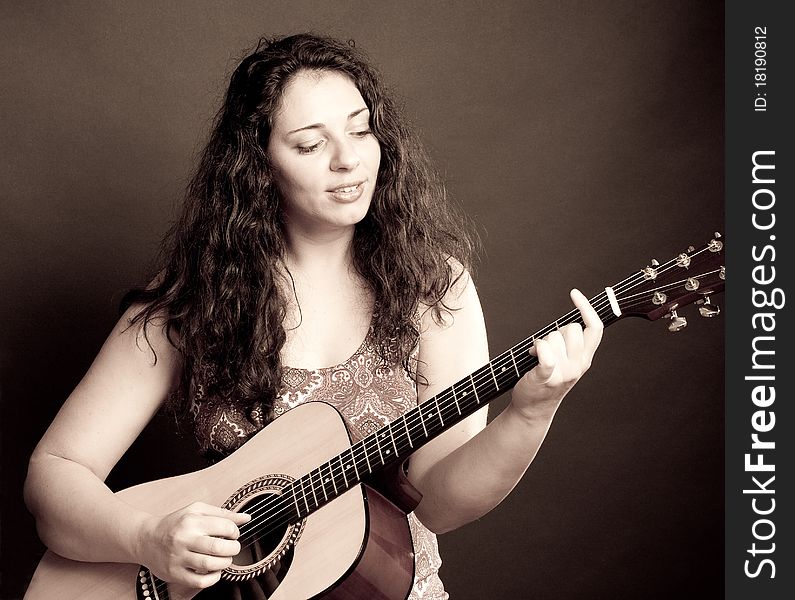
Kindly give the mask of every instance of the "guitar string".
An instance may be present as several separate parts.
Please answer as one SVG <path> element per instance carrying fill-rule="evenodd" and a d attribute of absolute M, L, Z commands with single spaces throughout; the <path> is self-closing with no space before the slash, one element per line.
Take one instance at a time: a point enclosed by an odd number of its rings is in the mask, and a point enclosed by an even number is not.
<path fill-rule="evenodd" d="M 344 481 L 340 480 L 341 478 L 347 480 L 342 463 L 342 455 L 338 455 L 320 467 L 307 474 L 309 477 L 309 485 L 314 488 L 319 482 L 327 501 L 329 500 L 326 491 L 326 487 L 323 482 L 325 478 L 325 483 L 333 482 L 332 483 L 336 489 L 337 480 L 339 480 L 339 486 L 345 491 L 351 487 L 350 484 L 346 486 Z M 397 439 L 388 427 L 387 427 L 381 429 L 389 429 L 389 436 L 387 439 L 387 434 L 381 431 L 377 434 L 372 434 L 358 443 L 361 447 L 357 449 L 363 451 L 363 453 L 373 453 L 373 445 L 377 448 L 381 447 L 376 438 L 380 435 L 387 443 L 387 447 L 390 442 L 396 446 L 397 446 L 397 440 L 400 436 Z M 291 502 L 288 494 L 283 494 L 279 495 L 271 495 L 268 499 L 270 500 L 269 504 L 273 505 L 274 502 L 282 505 L 278 507 L 264 505 L 260 511 L 251 511 L 253 516 L 260 518 L 264 515 L 258 513 L 261 513 L 265 510 L 266 512 L 270 509 L 272 514 L 277 514 L 285 510 Z M 479 380 L 477 386 L 490 379 L 495 379 L 498 373 L 502 374 L 506 369 L 500 369 L 493 374 L 492 374 L 483 367 L 483 372 L 478 374 Z M 688 279 L 669 283 L 664 286 L 658 286 L 655 290 L 667 289 L 678 285 L 687 280 Z M 577 312 L 573 310 L 573 312 L 560 319 L 556 322 L 556 327 L 562 322 L 570 321 L 572 316 L 577 317 Z M 504 361 L 509 354 L 505 353 L 504 354 L 492 360 L 490 364 L 499 368 L 498 362 L 501 357 Z M 421 418 L 421 416 L 413 408 L 411 412 L 402 416 L 410 418 L 416 416 Z M 594 300 L 595 309 L 598 305 L 600 310 L 605 308 L 604 300 L 596 301 L 596 297 Z M 445 402 L 450 400 L 450 394 L 444 397 L 441 395 L 437 396 L 437 401 Z M 354 460 L 360 459 L 362 454 L 360 452 L 358 457 L 350 451 L 354 447 L 352 446 L 347 452 L 351 453 Z M 332 479 L 326 479 L 322 472 L 324 469 L 329 471 L 328 472 Z M 411 425 L 411 429 L 415 429 L 415 433 L 419 433 L 419 428 L 416 427 L 416 418 L 414 423 Z M 530 341 L 534 338 L 544 335 L 543 331 L 532 337 L 525 341 Z M 256 534 L 260 528 L 256 528 L 257 523 L 254 523 L 255 528 L 254 532 L 248 531 L 249 537 L 252 533 Z M 389 425 L 397 423 L 397 429 L 400 430 L 400 424 L 397 419 Z M 335 467 L 333 463 L 335 460 L 340 466 L 339 470 Z M 407 439 L 414 441 L 410 433 L 407 434 Z M 657 272 L 662 272 L 669 269 L 664 269 L 660 267 Z M 338 491 L 335 489 L 336 494 L 332 494 L 333 498 L 339 495 Z M 627 298 L 631 298 L 631 296 L 626 297 L 622 297 L 622 301 L 626 301 Z M 510 350 L 513 350 L 522 345 L 521 343 Z M 647 295 L 649 290 L 642 292 L 643 295 Z M 445 409 L 452 409 L 452 407 L 448 404 Z M 555 326 L 549 326 L 548 329 L 553 330 Z M 430 409 L 431 413 L 434 412 L 432 406 Z M 391 451 L 387 452 L 392 458 Z M 277 510 L 273 512 L 272 508 L 277 508 Z M 400 456 L 400 450 L 396 456 Z M 383 466 L 384 460 L 383 462 L 378 466 Z M 292 505 L 288 507 L 292 511 Z M 610 316 L 608 313 L 607 317 L 609 320 Z M 408 425 L 409 421 L 406 421 L 406 426 Z M 718 271 L 716 270 L 710 273 L 714 273 Z M 408 448 L 403 447 L 403 451 Z M 707 275 L 705 274 L 700 276 L 702 277 Z M 532 346 L 532 342 L 528 347 Z M 402 442 L 400 446 L 404 446 Z M 348 468 L 350 468 L 350 464 L 349 462 Z M 503 388 L 507 389 L 504 385 Z M 487 367 L 490 365 L 484 365 Z M 417 413 L 416 415 L 411 413 Z M 375 445 L 373 442 L 375 439 Z M 676 260 L 671 262 L 676 262 Z M 384 462 L 389 462 L 388 460 Z M 300 515 L 300 510 L 298 514 Z"/>
<path fill-rule="evenodd" d="M 541 337 L 547 333 L 559 327 L 561 323 L 565 325 L 574 320 L 579 320 L 579 315 L 578 311 L 573 311 L 563 317 L 558 319 L 555 324 L 551 324 L 546 327 L 497 357 L 476 372 L 477 373 L 482 370 L 483 372 L 478 374 L 479 381 L 476 383 L 472 380 L 473 385 L 477 388 L 486 381 L 496 379 L 497 375 L 505 372 L 507 368 L 499 369 L 501 366 L 506 367 L 509 365 L 499 365 L 500 360 L 506 360 L 510 357 L 513 362 L 514 358 L 509 355 L 518 348 L 525 345 L 527 350 L 532 347 L 534 339 Z M 248 539 L 256 540 L 261 529 L 255 521 L 255 519 L 270 518 L 286 510 L 292 510 L 292 501 L 289 494 L 271 494 L 266 497 L 269 502 L 261 502 L 262 506 L 257 508 L 253 511 L 249 511 L 253 519 L 243 526 L 246 530 L 245 532 L 241 530 L 241 539 L 245 540 Z M 337 491 L 337 480 L 339 480 L 339 487 L 342 487 L 344 491 L 350 490 L 351 485 L 345 485 L 347 479 L 341 455 L 337 455 L 319 467 L 308 473 L 303 477 L 309 476 L 309 485 L 315 488 L 316 484 L 320 483 L 323 496 L 329 501 L 325 486 L 323 482 L 325 477 L 322 472 L 325 467 L 332 479 L 325 478 L 326 483 L 332 482 L 334 486 L 337 493 L 332 495 L 332 499 L 340 494 Z M 380 436 L 386 441 L 388 446 L 391 443 L 397 446 L 397 440 L 392 432 L 390 425 L 398 423 L 398 429 L 401 429 L 397 419 L 386 427 L 373 434 L 351 446 L 345 453 L 350 453 L 354 461 L 358 462 L 364 454 L 374 454 L 373 449 L 375 448 L 380 450 L 380 444 L 376 438 Z M 614 291 L 620 291 L 637 286 L 637 283 L 642 283 L 648 281 L 642 270 L 633 275 L 614 287 Z M 405 421 L 404 427 L 414 430 L 414 434 L 419 434 L 420 428 L 416 426 L 423 420 L 417 409 L 413 409 L 408 413 L 404 414 L 401 418 Z M 445 409 L 452 409 L 448 402 L 451 400 L 455 401 L 454 393 L 449 387 L 448 390 L 446 390 L 435 397 L 438 402 L 445 403 Z M 591 301 L 598 313 L 609 307 L 609 301 L 605 305 L 605 299 L 599 297 L 607 294 L 599 294 Z M 657 268 L 658 275 L 666 272 L 675 266 L 682 266 L 677 263 L 678 258 Z M 651 292 L 675 287 L 688 280 L 684 279 L 679 281 L 669 283 L 663 286 L 659 286 Z M 381 466 L 390 461 L 394 455 L 390 450 L 386 453 L 391 457 L 385 461 L 381 461 Z M 604 316 L 600 315 L 600 318 L 604 321 L 612 316 L 612 309 Z M 355 452 L 351 452 L 357 445 L 361 447 L 356 450 L 361 451 L 357 457 Z M 266 533 L 261 535 L 266 535 L 282 525 L 276 524 L 273 528 Z M 633 298 L 633 296 L 622 296 L 622 301 L 626 302 L 627 299 Z M 647 290 L 634 295 L 646 295 L 651 291 Z M 409 431 L 407 437 L 412 443 L 414 438 Z M 409 426 L 409 418 L 416 417 L 414 422 Z M 339 470 L 332 464 L 335 460 L 340 466 Z M 389 438 L 382 430 L 389 429 Z M 491 372 L 496 365 L 499 368 L 493 374 Z M 630 305 L 628 308 L 644 304 L 645 302 L 635 305 Z M 430 407 L 430 413 L 436 412 L 433 407 Z M 707 273 L 710 274 L 717 272 L 717 270 Z M 699 277 L 705 277 L 708 274 L 704 274 Z M 498 385 L 496 391 L 501 391 Z M 451 390 L 447 395 L 443 393 Z M 401 444 L 403 450 L 407 449 Z M 502 386 L 507 391 L 508 387 Z M 493 367 L 487 370 L 485 367 Z M 477 405 L 481 403 L 476 400 Z M 253 532 L 251 529 L 252 525 L 254 528 Z M 631 281 L 634 277 L 636 281 Z M 697 255 L 693 254 L 691 258 Z M 347 467 L 350 468 L 350 462 Z M 396 455 L 400 456 L 401 452 Z M 300 517 L 300 510 L 298 514 Z"/>
<path fill-rule="evenodd" d="M 500 390 L 496 380 L 496 373 L 494 372 L 494 368 L 500 360 L 504 360 L 510 357 L 513 365 L 516 369 L 515 358 L 515 351 L 518 347 L 526 345 L 528 350 L 534 345 L 534 341 L 539 337 L 542 337 L 549 332 L 543 333 L 547 328 L 550 332 L 559 328 L 562 321 L 565 324 L 581 319 L 577 311 L 571 311 L 571 312 L 555 321 L 554 325 L 551 324 L 527 338 L 507 351 L 503 352 L 470 376 L 474 394 L 478 405 L 480 404 L 476 390 L 479 384 L 475 383 L 473 376 L 476 373 L 483 371 L 482 375 L 478 375 L 481 384 L 489 379 L 488 375 L 485 371 L 485 367 L 490 367 L 491 376 L 494 380 L 496 391 L 499 392 Z M 612 313 L 612 307 L 609 306 L 609 298 L 607 306 L 604 304 L 607 297 L 607 293 L 600 293 L 591 300 L 592 305 L 604 323 L 606 319 L 611 321 L 616 317 Z M 624 291 L 629 287 L 630 289 L 636 287 L 638 283 L 642 283 L 647 280 L 642 270 L 641 272 L 634 274 L 612 288 L 614 292 Z M 268 507 L 264 505 L 259 512 L 261 513 L 265 510 L 265 515 L 255 513 L 258 511 L 252 511 L 252 519 L 246 525 L 254 524 L 253 523 L 255 519 L 270 518 L 272 517 L 268 517 Z M 367 445 L 368 438 L 375 439 L 378 445 L 377 437 L 383 429 L 365 438 L 353 446 L 361 444 L 362 448 L 365 454 L 368 452 Z M 434 397 L 439 415 L 440 421 L 443 425 L 443 420 L 441 416 L 441 410 L 437 403 L 440 401 L 449 403 L 450 397 L 440 398 L 447 390 L 446 390 Z M 677 259 L 674 259 L 657 269 L 658 274 L 663 273 L 678 265 Z M 158 579 L 155 579 L 155 588 L 157 592 L 162 594 L 167 592 L 167 584 Z M 333 471 L 332 461 L 336 458 L 342 467 L 342 460 L 339 455 L 326 462 L 329 467 L 329 472 L 333 480 L 339 476 Z M 422 406 L 418 406 L 416 410 L 413 409 L 396 420 L 405 419 L 407 417 L 413 417 L 415 412 L 422 422 L 422 417 L 420 413 Z M 670 283 L 656 288 L 652 291 L 658 291 L 662 289 L 668 289 L 676 286 L 687 280 L 687 279 L 678 282 Z M 280 494 L 278 495 L 269 495 L 268 499 L 272 505 L 274 498 L 278 499 L 285 505 L 286 494 Z M 631 298 L 635 298 L 640 295 L 648 295 L 649 289 L 643 292 L 640 292 L 634 296 L 627 296 L 622 298 L 623 302 Z M 525 360 L 529 362 L 537 362 L 536 356 L 521 356 L 519 360 Z M 255 542 L 257 538 L 257 530 L 260 529 L 255 527 L 255 531 L 247 531 L 246 534 L 253 537 Z M 387 428 L 390 433 L 390 437 L 396 448 L 397 444 L 389 424 L 388 424 Z M 458 400 L 455 398 L 454 385 L 450 388 L 453 401 L 458 405 Z M 322 475 L 321 470 L 324 465 L 320 465 L 322 466 L 314 470 L 319 472 L 318 473 L 322 486 Z M 314 480 L 313 472 L 310 470 L 310 485 L 314 486 Z M 278 512 L 283 511 L 286 506 L 275 512 L 271 511 L 271 515 L 279 514 Z M 610 308 L 610 312 L 606 312 L 604 316 L 600 313 L 606 308 Z M 356 461 L 356 457 L 352 453 L 353 445 L 350 448 L 353 460 Z M 705 248 L 691 256 L 696 256 L 708 248 Z M 629 308 L 639 306 L 646 303 L 637 303 Z M 407 428 L 407 435 L 410 442 L 411 442 L 411 436 Z M 505 392 L 516 384 L 512 384 L 511 386 L 504 388 Z M 245 525 L 241 527 L 241 539 L 244 539 L 242 530 Z M 339 472 L 345 477 L 344 469 Z M 506 370 L 501 368 L 500 373 L 504 372 Z M 408 427 L 408 421 L 405 421 L 405 426 Z M 710 274 L 717 272 L 719 270 L 714 270 Z M 381 449 L 379 444 L 379 454 L 381 454 Z M 274 530 L 272 526 L 268 533 Z M 400 457 L 400 452 L 398 452 L 396 456 Z M 630 281 L 635 278 L 635 282 Z M 419 429 L 415 432 L 419 434 Z M 423 431 L 425 428 L 423 423 L 423 425 Z M 413 424 L 411 428 L 415 428 Z M 523 349 L 523 354 L 526 352 Z M 250 543 L 245 546 L 250 546 Z M 603 295 L 605 299 L 601 298 Z M 511 374 L 511 380 L 513 377 Z M 352 486 L 346 486 L 349 488 Z"/>
<path fill-rule="evenodd" d="M 318 483 L 322 484 L 323 476 L 322 471 L 327 469 L 335 481 L 347 477 L 343 475 L 344 471 L 344 464 L 342 469 L 332 465 L 333 462 L 352 464 L 346 460 L 344 462 L 339 454 L 323 465 L 306 474 L 309 478 L 309 485 L 314 487 Z M 378 434 L 372 434 L 353 445 L 343 454 L 350 454 L 353 461 L 360 463 L 364 454 L 373 455 L 376 462 L 375 454 L 380 444 L 376 439 Z M 246 524 L 250 530 L 253 522 L 256 518 L 269 517 L 276 512 L 283 511 L 286 507 L 287 501 L 283 500 L 288 494 L 272 495 L 268 498 L 271 504 L 277 503 L 281 504 L 276 511 L 271 510 L 270 516 L 267 509 L 273 509 L 273 506 L 263 506 L 258 510 L 248 511 L 252 516 L 252 521 Z M 416 407 L 401 417 L 406 421 L 406 426 L 415 433 L 413 437 L 409 432 L 409 438 L 416 438 L 421 429 L 422 419 L 418 413 Z M 252 525 L 256 528 L 254 532 L 248 531 L 241 531 L 241 537 L 245 539 L 246 534 L 259 533 L 256 522 Z M 440 394 L 437 398 L 441 403 L 449 399 L 449 395 Z M 481 384 L 485 376 L 479 376 Z M 383 431 L 379 431 L 380 435 L 384 438 Z M 340 485 L 344 487 L 344 482 L 340 480 Z M 355 481 L 354 474 L 350 474 Z M 398 420 L 392 422 L 393 426 Z M 395 456 L 390 452 L 389 456 Z M 413 422 L 409 419 L 415 418 Z"/>
<path fill-rule="evenodd" d="M 330 481 L 335 488 L 335 492 L 332 496 L 332 499 L 339 495 L 337 481 L 344 492 L 352 487 L 347 481 L 347 477 L 343 464 L 342 455 L 339 455 L 331 459 L 324 464 L 307 474 L 309 477 L 309 484 L 313 489 L 319 483 L 324 496 L 328 502 L 329 500 L 324 482 L 324 477 L 326 485 Z M 242 532 L 241 539 L 256 539 L 257 535 L 262 528 L 257 526 L 259 525 L 254 522 L 254 518 L 269 518 L 286 510 L 292 510 L 292 505 L 295 501 L 290 499 L 290 494 L 282 494 L 278 495 L 269 495 L 267 498 L 269 502 L 262 503 L 260 510 L 249 511 L 252 515 L 252 520 L 245 525 L 249 525 L 248 531 Z M 387 447 L 391 442 L 396 448 L 398 438 L 395 437 L 390 427 L 394 424 L 398 424 L 396 428 L 400 431 L 400 423 L 396 420 L 383 429 L 389 429 L 388 439 L 387 434 L 381 431 L 366 438 L 357 443 L 361 447 L 356 449 L 359 455 L 352 451 L 356 445 L 354 445 L 345 453 L 350 453 L 354 461 L 358 462 L 363 454 L 374 454 L 373 447 L 380 448 L 380 445 L 377 439 L 379 435 L 387 442 Z M 483 372 L 478 374 L 479 381 L 476 385 L 473 378 L 473 384 L 477 387 L 485 381 L 492 379 L 496 379 L 497 375 L 505 372 L 508 365 L 499 365 L 499 360 L 506 360 L 511 355 L 507 352 L 493 359 L 489 365 L 485 365 L 482 369 Z M 573 316 L 575 318 L 579 316 L 577 311 L 572 311 L 571 313 L 557 320 L 555 325 L 550 325 L 545 329 L 553 330 L 562 323 L 566 324 L 571 321 Z M 411 417 L 417 417 L 422 421 L 422 418 L 418 411 L 412 409 L 411 413 L 406 413 L 401 417 L 405 422 L 404 428 L 408 429 Z M 436 400 L 446 404 L 445 409 L 449 410 L 453 408 L 448 404 L 452 394 L 455 402 L 454 394 L 452 392 L 445 396 L 441 394 L 436 397 Z M 602 294 L 594 298 L 592 302 L 597 312 L 604 309 L 608 306 L 604 304 L 604 299 L 597 300 Z M 688 280 L 684 279 L 679 281 L 669 283 L 664 286 L 659 286 L 651 291 L 656 291 L 675 287 Z M 663 273 L 677 265 L 677 259 L 673 259 L 670 264 L 657 268 L 659 274 Z M 532 346 L 532 340 L 547 334 L 542 329 L 539 333 L 527 339 L 524 343 L 528 349 Z M 614 289 L 622 290 L 619 286 L 623 284 L 623 289 L 627 288 L 626 283 L 630 283 L 630 287 L 635 287 L 638 282 L 629 282 L 634 275 L 621 284 L 617 284 Z M 419 429 L 417 426 L 417 419 L 415 418 L 415 422 L 410 425 L 410 428 L 414 430 L 415 434 L 419 434 Z M 498 366 L 498 370 L 492 374 L 490 369 L 488 372 L 485 367 L 491 366 Z M 409 431 L 406 435 L 411 447 L 414 438 Z M 332 479 L 325 478 L 322 472 L 325 468 L 328 472 Z M 647 281 L 642 271 L 636 275 L 640 275 L 644 281 Z M 626 302 L 627 298 L 632 298 L 632 296 L 622 296 L 622 301 Z M 524 344 L 522 342 L 510 350 L 513 351 Z M 635 295 L 646 295 L 650 292 L 648 290 Z M 408 449 L 401 443 L 402 451 Z M 388 453 L 391 459 L 394 455 L 389 450 Z M 334 466 L 334 460 L 339 464 L 339 468 Z M 609 312 L 605 318 L 610 319 L 611 315 Z M 381 466 L 390 460 L 381 461 Z M 402 452 L 398 451 L 397 456 L 399 457 Z M 352 465 L 348 462 L 348 470 Z M 600 316 L 604 322 L 605 316 Z M 274 527 L 281 527 L 280 523 Z M 502 389 L 507 389 L 504 384 Z M 354 479 L 354 484 L 359 484 Z M 433 412 L 432 406 L 429 411 Z M 253 525 L 254 531 L 250 530 Z M 708 274 L 717 272 L 716 270 Z M 704 274 L 699 277 L 707 276 Z M 629 306 L 631 309 L 634 305 Z M 497 389 L 499 392 L 499 385 Z M 293 490 L 293 497 L 295 493 Z M 298 514 L 300 517 L 300 510 Z M 272 528 L 268 533 L 273 530 Z M 527 342 L 530 342 L 528 346 Z"/>
<path fill-rule="evenodd" d="M 493 367 L 498 365 L 499 361 L 504 360 L 510 357 L 513 363 L 515 359 L 514 355 L 516 350 L 524 345 L 527 351 L 533 346 L 535 340 L 560 327 L 560 323 L 568 324 L 574 320 L 579 320 L 577 311 L 572 311 L 563 317 L 558 319 L 555 323 L 549 325 L 513 347 L 508 351 L 504 352 L 496 357 L 486 365 L 484 367 L 490 367 L 491 376 L 495 379 L 495 383 L 496 391 L 499 391 L 499 387 L 496 381 L 496 373 L 493 372 Z M 263 505 L 260 510 L 251 511 L 252 519 L 246 525 L 253 525 L 256 519 L 269 518 L 268 513 L 270 512 L 271 517 L 279 512 L 284 511 L 291 502 L 288 502 L 287 494 L 280 494 L 278 495 L 270 495 L 266 498 L 269 502 L 262 503 Z M 612 288 L 618 297 L 618 292 L 622 292 L 628 288 L 636 287 L 640 283 L 644 283 L 647 279 L 642 271 L 634 274 Z M 605 301 L 608 296 L 604 293 L 600 293 L 591 301 L 594 308 L 602 321 L 608 320 L 612 320 L 611 317 L 616 318 L 612 313 L 612 309 L 603 316 L 600 312 L 609 307 L 609 298 L 606 306 Z M 307 474 L 310 477 L 309 482 L 314 489 L 314 471 L 316 471 L 322 486 L 322 468 L 327 465 L 332 479 L 336 480 L 339 476 L 334 470 L 332 462 L 336 458 L 342 467 L 341 455 L 338 456 L 333 458 L 324 465 Z M 368 451 L 368 440 L 372 446 L 373 439 L 379 450 L 379 454 L 381 454 L 380 447 L 377 438 L 381 431 L 379 431 L 353 445 L 350 449 L 353 460 L 356 462 L 357 458 L 353 452 L 354 446 L 361 446 L 360 450 L 362 450 L 365 455 L 372 451 L 372 447 Z M 479 382 L 475 383 L 474 377 L 470 376 L 475 397 L 476 404 L 480 404 L 476 392 L 476 388 L 485 381 L 488 381 L 489 375 L 485 372 L 485 368 L 482 367 L 474 373 L 484 372 L 478 375 Z M 444 392 L 434 397 L 437 403 L 440 401 L 446 404 L 445 408 L 449 408 L 450 395 L 454 402 L 458 402 L 455 397 L 455 393 L 452 387 L 447 389 L 451 392 L 445 395 Z M 425 403 L 403 415 L 401 419 L 411 418 L 417 416 L 422 423 L 421 410 Z M 658 274 L 664 273 L 676 266 L 682 266 L 677 264 L 677 259 L 674 259 L 657 269 Z M 538 362 L 534 356 L 524 355 L 526 350 L 522 350 L 523 356 L 519 357 L 519 361 Z M 280 501 L 283 505 L 281 509 L 275 511 L 269 510 L 273 508 L 266 505 L 271 504 L 276 500 Z M 678 282 L 670 283 L 665 286 L 656 287 L 654 291 L 662 289 L 667 289 L 677 286 L 687 279 Z M 252 536 L 256 539 L 257 533 L 263 527 L 255 527 L 253 532 L 249 526 L 245 534 Z M 154 587 L 161 592 L 165 592 L 165 582 L 160 582 L 159 579 Z M 398 446 L 391 429 L 388 424 L 387 428 L 390 433 L 390 437 L 393 443 Z M 410 427 L 416 430 L 415 433 L 419 434 L 420 429 L 416 427 L 416 422 Z M 649 290 L 636 294 L 634 298 L 641 294 L 645 295 L 649 293 Z M 441 409 L 437 406 L 441 423 L 443 421 L 441 414 Z M 691 258 L 704 251 L 706 248 L 691 256 Z M 630 308 L 644 304 L 645 302 L 630 306 Z M 633 296 L 621 297 L 625 301 Z M 411 433 L 407 432 L 408 439 L 411 440 Z M 345 477 L 343 469 L 339 472 Z M 241 528 L 241 535 L 243 533 L 244 524 Z M 407 419 L 404 426 L 408 427 Z M 274 530 L 273 526 L 268 533 Z M 240 539 L 245 539 L 243 534 Z M 396 456 L 400 457 L 400 451 Z M 501 374 L 505 370 L 500 370 Z M 503 388 L 507 391 L 508 387 Z M 267 523 L 262 524 L 267 526 Z"/>
<path fill-rule="evenodd" d="M 241 544 L 241 552 L 248 548 L 262 538 L 279 529 L 283 525 L 278 522 L 274 522 L 274 517 L 284 512 L 292 502 L 288 497 L 288 493 L 270 494 L 263 499 L 260 499 L 257 503 L 263 505 L 247 512 L 251 515 L 251 521 L 239 527 L 240 533 L 238 540 Z M 546 336 L 544 330 L 549 328 L 551 331 L 557 328 L 559 323 L 564 322 L 564 325 L 568 323 L 571 318 L 576 315 L 576 311 L 572 311 L 556 321 L 555 324 L 548 325 L 507 351 L 502 353 L 489 362 L 492 364 L 509 357 L 517 347 L 521 346 L 529 341 L 528 349 L 533 346 L 535 338 Z M 415 430 L 416 435 L 425 430 L 425 425 L 422 416 L 419 414 L 425 404 L 432 399 L 428 399 L 423 405 L 419 405 L 400 417 L 397 421 L 403 419 L 409 431 Z M 378 446 L 377 437 L 383 429 L 360 440 L 351 446 L 350 449 L 344 452 L 351 452 L 351 459 L 357 464 L 362 455 L 367 455 L 372 451 L 372 448 L 368 449 L 368 441 L 375 440 Z M 609 304 L 609 300 L 605 303 L 607 295 L 603 292 L 594 297 L 592 305 L 603 322 L 612 315 L 612 309 Z M 322 477 L 321 470 L 326 465 L 330 465 L 336 458 L 342 465 L 341 455 L 337 455 L 322 465 L 303 476 L 298 478 L 286 489 L 293 488 L 298 481 L 304 477 L 309 476 L 309 484 L 314 488 L 315 484 L 313 472 L 318 472 L 322 483 Z M 163 595 L 167 593 L 168 584 L 156 578 L 154 587 L 158 594 Z M 524 366 L 523 361 L 532 362 L 536 357 L 530 355 L 523 351 L 523 355 L 517 359 L 511 356 L 513 365 L 516 359 L 522 362 L 522 368 L 524 371 Z M 440 397 L 453 387 L 452 386 L 434 397 L 438 401 L 450 400 L 449 398 L 441 399 Z M 419 420 L 410 425 L 408 419 L 414 418 L 415 412 Z M 338 476 L 334 471 L 330 469 L 331 476 L 336 479 Z M 481 383 L 486 379 L 484 375 L 479 377 Z M 610 312 L 605 312 L 604 316 L 600 313 L 606 309 L 610 309 Z M 474 389 L 477 385 L 473 379 L 472 384 Z M 411 433 L 407 433 L 408 437 L 412 439 Z M 296 498 L 294 489 L 292 495 Z M 600 297 L 605 295 L 605 300 Z M 418 422 L 422 427 L 417 427 Z M 344 468 L 339 473 L 344 473 Z M 453 398 L 455 401 L 455 394 L 453 393 Z M 255 523 L 258 521 L 264 521 L 261 523 Z M 362 448 L 355 448 L 360 445 Z M 266 531 L 261 531 L 266 527 Z M 474 395 L 477 400 L 476 392 Z M 250 526 L 254 527 L 253 531 Z M 370 446 L 374 445 L 370 442 Z"/>

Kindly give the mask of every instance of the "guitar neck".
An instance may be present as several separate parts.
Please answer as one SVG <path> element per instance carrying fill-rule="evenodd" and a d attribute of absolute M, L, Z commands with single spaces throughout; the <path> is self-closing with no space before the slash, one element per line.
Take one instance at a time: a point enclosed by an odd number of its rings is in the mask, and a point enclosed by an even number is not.
<path fill-rule="evenodd" d="M 530 352 L 536 339 L 570 323 L 584 324 L 579 311 L 572 310 L 494 358 L 488 363 L 365 438 L 353 444 L 345 451 L 296 480 L 279 495 L 277 515 L 285 522 L 292 522 L 308 515 L 373 474 L 406 459 L 416 450 L 515 386 L 521 377 L 537 365 L 537 357 Z M 638 316 L 653 320 L 694 301 L 705 302 L 710 294 L 722 290 L 725 278 L 723 262 L 723 243 L 718 235 L 699 250 L 691 248 L 662 265 L 655 262 L 588 300 L 607 327 L 625 316 Z"/>
<path fill-rule="evenodd" d="M 571 311 L 494 358 L 488 363 L 370 435 L 353 444 L 350 448 L 294 482 L 290 490 L 294 495 L 293 510 L 298 518 L 306 516 L 371 475 L 408 458 L 413 452 L 492 401 L 514 387 L 521 377 L 538 364 L 537 357 L 530 353 L 536 339 L 569 323 L 583 324 L 579 311 Z M 606 326 L 621 318 L 613 311 L 608 293 L 603 292 L 589 300 Z"/>

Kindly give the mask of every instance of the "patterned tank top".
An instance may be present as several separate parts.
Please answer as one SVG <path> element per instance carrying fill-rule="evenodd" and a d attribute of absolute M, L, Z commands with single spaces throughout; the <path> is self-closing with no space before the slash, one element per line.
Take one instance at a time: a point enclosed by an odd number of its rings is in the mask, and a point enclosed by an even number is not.
<path fill-rule="evenodd" d="M 417 405 L 417 391 L 415 382 L 402 366 L 384 366 L 371 339 L 372 329 L 355 353 L 344 362 L 332 367 L 310 370 L 285 367 L 281 393 L 273 406 L 276 417 L 301 404 L 311 401 L 323 401 L 335 407 L 342 416 L 353 441 L 357 441 L 372 433 Z M 264 426 L 262 411 L 254 408 L 247 414 L 231 403 L 216 400 L 205 396 L 200 385 L 191 406 L 195 427 L 195 433 L 202 455 L 211 460 L 218 460 L 232 453 Z M 441 564 L 436 536 L 410 512 L 408 519 L 415 555 L 415 577 L 409 600 L 445 600 L 449 598 L 438 575 Z"/>

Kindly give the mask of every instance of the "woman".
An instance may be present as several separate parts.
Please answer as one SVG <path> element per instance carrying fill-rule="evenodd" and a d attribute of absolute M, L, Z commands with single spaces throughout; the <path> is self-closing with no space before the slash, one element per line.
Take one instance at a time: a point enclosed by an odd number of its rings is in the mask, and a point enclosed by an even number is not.
<path fill-rule="evenodd" d="M 57 554 L 79 561 L 114 561 L 146 565 L 162 580 L 199 589 L 212 586 L 240 549 L 238 529 L 249 517 L 197 502 L 164 516 L 136 510 L 118 499 L 102 481 L 152 417 L 165 403 L 192 426 L 204 454 L 213 461 L 229 454 L 278 415 L 308 400 L 324 400 L 339 408 L 355 441 L 488 362 L 485 326 L 475 287 L 468 273 L 470 245 L 461 223 L 445 204 L 444 191 L 374 71 L 351 46 L 326 38 L 300 34 L 263 43 L 236 68 L 224 103 L 187 194 L 183 215 L 166 240 L 162 267 L 150 287 L 128 293 L 125 312 L 89 370 L 61 410 L 32 455 L 24 494 L 44 543 Z M 539 364 L 519 381 L 505 410 L 486 426 L 485 407 L 412 453 L 406 476 L 423 498 L 409 518 L 417 563 L 411 598 L 447 598 L 437 573 L 440 563 L 434 534 L 452 530 L 487 513 L 511 491 L 533 458 L 563 397 L 589 366 L 602 334 L 602 323 L 583 295 L 574 290 L 571 296 L 586 326 L 568 325 L 535 342 Z M 76 501 L 67 506 L 57 500 L 68 495 Z M 92 508 L 76 513 L 75 505 Z"/>

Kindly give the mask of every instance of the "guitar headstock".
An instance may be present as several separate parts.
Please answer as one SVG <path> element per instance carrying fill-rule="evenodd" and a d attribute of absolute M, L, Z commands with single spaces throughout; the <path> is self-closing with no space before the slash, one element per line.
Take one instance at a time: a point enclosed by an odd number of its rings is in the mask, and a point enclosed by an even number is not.
<path fill-rule="evenodd" d="M 622 316 L 634 316 L 654 320 L 666 315 L 671 317 L 670 331 L 677 331 L 686 325 L 686 320 L 676 314 L 677 309 L 694 302 L 700 304 L 699 312 L 701 316 L 710 317 L 719 314 L 719 308 L 710 302 L 710 296 L 723 290 L 725 282 L 725 265 L 724 240 L 718 232 L 707 244 L 697 249 L 692 247 L 661 265 L 655 261 L 612 288 Z"/>

